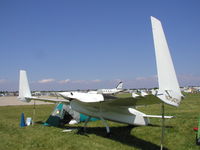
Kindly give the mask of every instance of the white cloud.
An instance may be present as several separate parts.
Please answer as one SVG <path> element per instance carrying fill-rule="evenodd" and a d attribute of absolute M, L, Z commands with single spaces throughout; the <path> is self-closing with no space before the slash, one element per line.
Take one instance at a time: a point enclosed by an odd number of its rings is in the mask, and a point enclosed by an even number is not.
<path fill-rule="evenodd" d="M 6 83 L 8 81 L 4 79 L 0 79 L 0 85 L 2 83 Z"/>
<path fill-rule="evenodd" d="M 122 81 L 121 79 L 114 79 L 113 82 L 117 82 L 118 83 Z"/>
<path fill-rule="evenodd" d="M 79 84 L 87 84 L 94 83 L 98 83 L 103 82 L 101 80 L 97 79 L 93 80 L 70 80 L 70 83 Z"/>
<path fill-rule="evenodd" d="M 135 80 L 140 81 L 148 79 L 145 77 L 136 77 Z"/>
<path fill-rule="evenodd" d="M 58 83 L 63 84 L 69 83 L 70 81 L 70 79 L 68 79 L 64 80 L 58 81 Z"/>
<path fill-rule="evenodd" d="M 200 76 L 192 75 L 178 75 L 178 79 L 180 84 L 182 85 L 180 86 L 199 86 L 200 84 Z"/>
<path fill-rule="evenodd" d="M 87 81 L 85 80 L 74 80 L 70 82 L 75 83 L 79 83 L 77 84 L 87 83 Z"/>
<path fill-rule="evenodd" d="M 145 77 L 136 77 L 135 80 L 138 81 L 143 81 L 156 80 L 157 79 L 157 75 L 153 75 L 155 76 Z"/>
<path fill-rule="evenodd" d="M 51 83 L 55 81 L 55 79 L 50 78 L 48 79 L 43 79 L 38 81 L 38 83 L 44 84 L 47 83 Z"/>
<path fill-rule="evenodd" d="M 94 80 L 93 80 L 90 82 L 97 83 L 101 82 L 102 81 L 98 79 Z"/>

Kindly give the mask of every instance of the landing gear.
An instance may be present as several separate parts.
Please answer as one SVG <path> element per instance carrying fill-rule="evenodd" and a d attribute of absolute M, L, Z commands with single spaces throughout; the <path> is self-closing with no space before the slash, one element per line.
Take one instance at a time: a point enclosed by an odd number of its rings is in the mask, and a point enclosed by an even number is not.
<path fill-rule="evenodd" d="M 111 136 L 111 132 L 110 132 L 106 134 L 106 137 L 110 138 Z"/>
<path fill-rule="evenodd" d="M 100 120 L 101 119 L 104 126 L 106 127 L 107 137 L 110 137 L 111 136 L 110 129 L 107 123 L 102 116 L 101 118 L 100 116 Z"/>
<path fill-rule="evenodd" d="M 84 127 L 82 127 L 78 130 L 77 134 L 85 135 L 86 129 L 86 127 L 88 123 L 91 118 L 90 115 L 85 122 L 84 125 Z"/>
<path fill-rule="evenodd" d="M 87 131 L 86 130 L 86 127 L 91 118 L 90 116 L 89 116 L 86 121 L 84 125 L 83 132 Z"/>
<path fill-rule="evenodd" d="M 101 120 L 103 124 L 106 128 L 106 137 L 111 137 L 111 134 L 110 129 L 107 123 L 103 117 L 100 117 Z M 88 117 L 85 123 L 84 122 L 84 127 L 81 127 L 78 131 L 77 133 L 79 134 L 83 134 L 84 135 L 86 131 L 86 127 L 91 118 L 92 117 Z"/>

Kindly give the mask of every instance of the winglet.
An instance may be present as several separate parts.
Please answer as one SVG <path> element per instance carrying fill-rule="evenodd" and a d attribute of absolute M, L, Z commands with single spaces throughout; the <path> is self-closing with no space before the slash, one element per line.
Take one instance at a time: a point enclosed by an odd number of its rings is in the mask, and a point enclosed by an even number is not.
<path fill-rule="evenodd" d="M 29 102 L 30 100 L 26 98 L 31 97 L 31 94 L 28 81 L 26 71 L 24 70 L 20 70 L 19 85 L 19 95 L 18 99 L 22 101 Z"/>
<path fill-rule="evenodd" d="M 151 20 L 152 26 L 153 36 L 155 51 L 157 68 L 158 80 L 159 85 L 159 89 L 157 95 L 157 97 L 161 99 L 162 101 L 166 103 L 174 106 L 178 106 L 183 96 L 180 90 L 179 84 L 177 79 L 174 67 L 170 53 L 167 42 L 165 36 L 162 26 L 161 22 L 157 19 L 151 16 Z"/>

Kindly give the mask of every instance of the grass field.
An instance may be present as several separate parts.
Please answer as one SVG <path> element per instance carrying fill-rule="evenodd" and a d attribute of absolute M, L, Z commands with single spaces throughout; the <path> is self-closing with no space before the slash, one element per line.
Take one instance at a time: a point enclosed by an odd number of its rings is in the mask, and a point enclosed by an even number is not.
<path fill-rule="evenodd" d="M 104 127 L 100 121 L 92 122 L 88 123 L 87 134 L 83 135 L 77 134 L 76 130 L 71 132 L 63 133 L 61 128 L 43 126 L 41 123 L 45 121 L 53 109 L 54 105 L 40 105 L 36 107 L 36 114 L 35 119 L 37 123 L 33 126 L 22 128 L 19 127 L 21 113 L 24 112 L 26 117 L 32 116 L 33 112 L 33 106 L 4 106 L 0 107 L 0 150 L 46 150 L 84 150 L 106 150 L 110 149 L 115 150 L 127 150 L 140 149 L 144 150 L 159 149 L 160 145 L 161 127 L 160 129 L 161 119 L 151 119 L 151 126 L 141 126 L 135 127 L 117 123 L 109 122 L 107 123 L 110 125 L 112 134 L 110 138 L 105 137 L 106 132 Z M 200 94 L 187 94 L 186 97 L 178 108 L 166 106 L 166 115 L 172 115 L 177 117 L 175 118 L 166 120 L 165 124 L 166 124 L 164 145 L 165 149 L 176 150 L 199 150 L 200 146 L 196 146 L 195 138 L 196 136 L 193 127 L 198 125 L 198 118 L 200 115 Z M 137 108 L 147 114 L 160 114 L 161 110 L 160 104 L 146 106 Z M 83 126 L 83 123 L 77 125 L 65 126 L 68 127 L 78 127 Z"/>

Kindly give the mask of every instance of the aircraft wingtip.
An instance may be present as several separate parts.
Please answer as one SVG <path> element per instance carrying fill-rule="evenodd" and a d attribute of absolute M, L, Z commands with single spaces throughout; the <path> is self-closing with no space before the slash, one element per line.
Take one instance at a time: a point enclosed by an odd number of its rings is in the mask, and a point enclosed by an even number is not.
<path fill-rule="evenodd" d="M 152 16 L 150 17 L 152 22 L 159 22 L 161 21 L 153 16 Z"/>
<path fill-rule="evenodd" d="M 20 69 L 20 72 L 26 72 L 26 70 L 22 69 Z"/>

